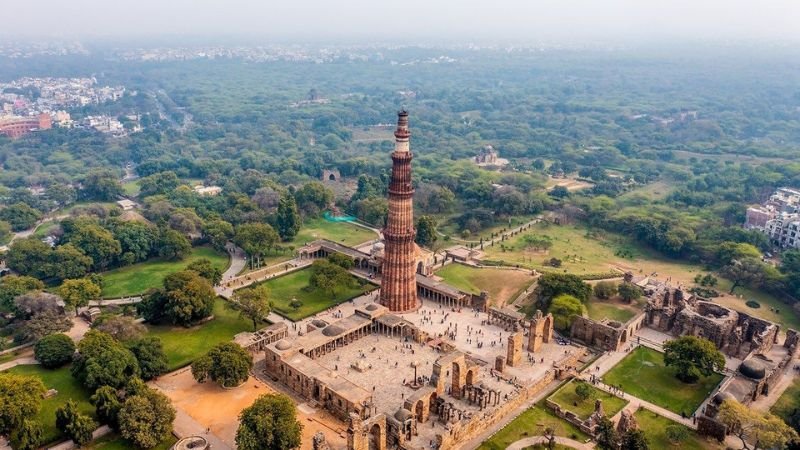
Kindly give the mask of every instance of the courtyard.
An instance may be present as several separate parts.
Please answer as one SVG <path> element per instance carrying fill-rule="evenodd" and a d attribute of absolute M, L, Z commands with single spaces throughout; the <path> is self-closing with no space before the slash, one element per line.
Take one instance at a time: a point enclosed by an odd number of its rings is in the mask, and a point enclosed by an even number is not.
<path fill-rule="evenodd" d="M 450 264 L 434 272 L 435 276 L 439 277 L 445 282 L 452 286 L 469 293 L 478 294 L 482 291 L 488 292 L 490 300 L 493 305 L 502 306 L 514 300 L 535 281 L 529 271 L 492 268 L 480 268 L 459 264 Z"/>
<path fill-rule="evenodd" d="M 310 287 L 311 270 L 307 268 L 258 283 L 268 287 L 270 294 L 270 300 L 275 311 L 281 315 L 293 321 L 301 320 L 337 305 L 374 290 L 378 287 L 352 275 L 353 285 L 339 288 L 335 293 L 326 292 L 320 289 Z M 299 300 L 303 304 L 296 308 L 291 307 L 293 299 Z"/>
<path fill-rule="evenodd" d="M 684 414 L 688 417 L 694 413 L 724 378 L 722 374 L 715 373 L 692 384 L 684 383 L 676 378 L 674 370 L 664 365 L 663 354 L 650 348 L 641 346 L 634 350 L 602 377 L 602 381 L 606 384 L 620 387 L 625 392 L 673 412 L 677 414 Z"/>
<path fill-rule="evenodd" d="M 567 410 L 574 413 L 583 420 L 588 419 L 594 411 L 595 405 L 595 400 L 602 400 L 603 410 L 608 417 L 613 417 L 626 406 L 628 402 L 594 387 L 582 381 L 572 380 L 556 391 L 549 399 L 560 406 L 563 410 Z M 580 384 L 585 384 L 590 388 L 591 394 L 590 398 L 582 399 L 576 394 L 576 387 Z"/>

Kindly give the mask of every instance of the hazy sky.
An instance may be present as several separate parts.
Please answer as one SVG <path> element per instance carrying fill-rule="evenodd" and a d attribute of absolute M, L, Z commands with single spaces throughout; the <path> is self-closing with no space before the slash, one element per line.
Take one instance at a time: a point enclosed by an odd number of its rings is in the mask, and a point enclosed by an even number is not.
<path fill-rule="evenodd" d="M 471 38 L 574 40 L 661 39 L 667 38 L 800 40 L 800 0 L 277 0 L 142 0 L 126 1 L 104 0 L 2 0 L 3 18 L 0 33 L 6 36 L 147 36 L 170 35 L 261 35 L 271 37 L 336 39 L 371 38 L 395 40 L 405 35 L 419 40 L 432 39 L 466 40 Z"/>

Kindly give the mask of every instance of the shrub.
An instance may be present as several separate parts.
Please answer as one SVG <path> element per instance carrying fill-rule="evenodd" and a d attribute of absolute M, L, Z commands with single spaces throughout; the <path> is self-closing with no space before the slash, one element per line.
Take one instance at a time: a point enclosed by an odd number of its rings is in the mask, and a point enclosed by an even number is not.
<path fill-rule="evenodd" d="M 761 307 L 760 303 L 752 299 L 745 302 L 745 304 L 749 307 L 755 309 L 757 309 Z"/>
<path fill-rule="evenodd" d="M 64 334 L 58 333 L 46 336 L 39 341 L 35 346 L 34 350 L 36 359 L 40 362 L 43 367 L 50 369 L 56 368 L 64 365 L 71 361 L 76 350 L 76 346 L 70 337 Z"/>

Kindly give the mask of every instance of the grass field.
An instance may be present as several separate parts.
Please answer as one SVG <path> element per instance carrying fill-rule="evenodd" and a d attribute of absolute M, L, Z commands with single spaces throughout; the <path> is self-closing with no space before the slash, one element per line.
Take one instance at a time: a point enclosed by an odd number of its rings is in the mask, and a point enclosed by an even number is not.
<path fill-rule="evenodd" d="M 71 376 L 69 366 L 53 370 L 45 369 L 38 365 L 23 365 L 9 369 L 8 372 L 12 373 L 37 377 L 41 379 L 47 389 L 54 389 L 59 393 L 51 398 L 43 399 L 38 419 L 43 425 L 43 443 L 51 443 L 61 439 L 62 435 L 55 425 L 55 411 L 71 399 L 77 403 L 80 411 L 91 416 L 96 420 L 94 407 L 89 402 L 89 394 L 81 384 Z"/>
<path fill-rule="evenodd" d="M 361 284 L 361 280 L 356 279 L 358 282 L 356 287 L 340 290 L 334 296 L 317 289 L 308 290 L 311 274 L 311 269 L 304 269 L 259 283 L 267 286 L 270 292 L 270 297 L 275 311 L 293 321 L 297 321 L 363 294 L 377 288 L 370 283 Z M 299 309 L 294 309 L 288 306 L 294 297 L 304 303 Z"/>
<path fill-rule="evenodd" d="M 136 450 L 139 448 L 115 433 L 112 433 L 91 443 L 86 448 L 90 450 Z M 165 441 L 150 450 L 168 450 L 178 441 L 174 436 L 170 435 Z"/>
<path fill-rule="evenodd" d="M 52 230 L 58 228 L 59 224 L 57 221 L 49 221 L 43 223 L 37 227 L 33 234 L 33 236 L 41 239 L 47 237 Z"/>
<path fill-rule="evenodd" d="M 800 379 L 796 378 L 793 382 L 783 393 L 769 411 L 777 415 L 786 421 L 791 413 L 795 410 L 800 408 Z"/>
<path fill-rule="evenodd" d="M 218 298 L 214 307 L 214 319 L 204 324 L 189 328 L 162 325 L 156 326 L 148 326 L 149 334 L 160 338 L 167 356 L 170 371 L 190 364 L 193 360 L 206 353 L 210 348 L 219 343 L 231 340 L 235 334 L 244 331 L 252 331 L 252 322 L 248 319 L 241 319 L 238 312 L 232 309 L 226 301 Z"/>
<path fill-rule="evenodd" d="M 696 432 L 690 429 L 688 438 L 684 441 L 678 444 L 674 444 L 667 438 L 665 430 L 670 425 L 676 423 L 657 414 L 642 408 L 640 408 L 634 415 L 639 427 L 644 433 L 648 441 L 649 449 L 704 450 L 721 449 L 725 447 L 717 443 L 717 441 L 699 436 Z"/>
<path fill-rule="evenodd" d="M 673 369 L 664 365 L 663 354 L 646 347 L 638 347 L 603 376 L 602 380 L 605 384 L 620 386 L 625 392 L 679 414 L 684 413 L 688 416 L 694 413 L 703 401 L 723 379 L 722 375 L 716 373 L 693 384 L 686 384 L 677 379 Z"/>
<path fill-rule="evenodd" d="M 462 239 L 460 234 L 461 230 L 455 220 L 459 216 L 455 215 L 441 215 L 436 217 L 440 225 L 436 228 L 440 233 L 450 236 L 451 240 L 450 244 L 455 243 L 469 241 L 478 242 L 482 237 L 486 240 L 490 239 L 491 234 L 499 232 L 503 229 L 513 228 L 520 225 L 528 222 L 532 220 L 533 216 L 513 216 L 508 220 L 497 223 L 472 234 L 466 238 Z"/>
<path fill-rule="evenodd" d="M 626 406 L 628 402 L 589 385 L 593 393 L 592 397 L 582 402 L 575 392 L 575 388 L 580 384 L 587 384 L 581 381 L 577 381 L 573 380 L 563 386 L 548 398 L 563 408 L 576 414 L 582 419 L 588 419 L 594 411 L 595 400 L 602 400 L 603 409 L 608 417 L 612 417 Z"/>
<path fill-rule="evenodd" d="M 588 439 L 587 435 L 569 422 L 554 415 L 541 401 L 521 414 L 489 439 L 481 444 L 478 450 L 504 450 L 512 443 L 528 437 L 542 435 L 546 428 L 552 428 L 557 436 L 570 438 L 582 442 Z"/>
<path fill-rule="evenodd" d="M 533 283 L 534 279 L 529 273 L 522 271 L 498 269 L 494 268 L 477 268 L 459 264 L 450 264 L 435 272 L 437 276 L 443 278 L 445 282 L 463 291 L 477 294 L 483 291 L 488 291 L 492 304 L 501 305 L 514 300 L 521 292 Z"/>
<path fill-rule="evenodd" d="M 103 298 L 116 298 L 141 294 L 151 288 L 161 287 L 164 279 L 169 274 L 182 270 L 193 261 L 202 258 L 207 258 L 212 261 L 213 265 L 223 271 L 228 267 L 229 263 L 228 255 L 219 252 L 209 247 L 194 247 L 189 256 L 181 260 L 173 261 L 155 259 L 101 273 L 104 283 L 102 294 Z"/>
<path fill-rule="evenodd" d="M 606 318 L 624 323 L 636 315 L 641 309 L 636 303 L 628 304 L 615 299 L 609 300 L 601 300 L 593 297 L 586 305 L 587 311 L 590 318 L 597 320 L 601 320 Z"/>
<path fill-rule="evenodd" d="M 378 235 L 371 230 L 346 222 L 334 222 L 328 221 L 322 218 L 305 220 L 298 234 L 288 245 L 292 245 L 298 247 L 315 240 L 324 238 L 348 246 L 354 246 L 378 237 Z"/>
<path fill-rule="evenodd" d="M 130 180 L 122 183 L 122 188 L 125 195 L 131 197 L 135 197 L 139 195 L 140 191 L 140 187 L 137 180 Z"/>

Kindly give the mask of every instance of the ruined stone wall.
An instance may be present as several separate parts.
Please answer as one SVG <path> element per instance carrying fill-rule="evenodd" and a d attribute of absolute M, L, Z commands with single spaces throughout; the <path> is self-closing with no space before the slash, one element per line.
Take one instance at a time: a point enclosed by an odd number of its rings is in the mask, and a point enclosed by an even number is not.
<path fill-rule="evenodd" d="M 609 324 L 596 321 L 587 317 L 576 317 L 571 326 L 571 338 L 582 342 L 589 346 L 598 348 L 609 351 L 618 351 L 624 341 L 622 339 L 624 331 L 627 335 L 627 329 L 623 328 L 621 324 L 619 328 L 613 327 Z"/>

